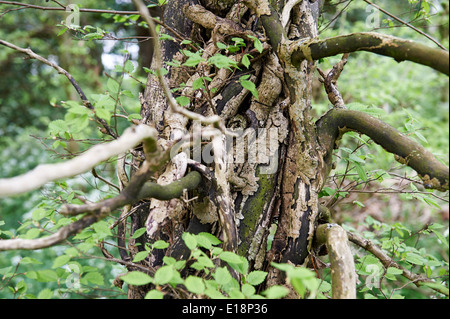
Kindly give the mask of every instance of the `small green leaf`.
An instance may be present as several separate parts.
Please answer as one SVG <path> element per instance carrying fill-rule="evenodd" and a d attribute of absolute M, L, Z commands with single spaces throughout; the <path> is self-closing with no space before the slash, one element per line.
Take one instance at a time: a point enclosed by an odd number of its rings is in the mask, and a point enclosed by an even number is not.
<path fill-rule="evenodd" d="M 107 88 L 109 92 L 109 93 L 114 95 L 118 93 L 120 89 L 120 87 L 119 83 L 115 80 L 111 78 L 108 78 L 107 84 Z"/>
<path fill-rule="evenodd" d="M 208 63 L 213 65 L 220 69 L 223 68 L 225 68 L 231 70 L 231 67 L 237 67 L 237 62 L 226 56 L 221 54 L 216 54 L 208 59 Z"/>
<path fill-rule="evenodd" d="M 248 69 L 251 63 L 249 57 L 250 56 L 251 58 L 251 55 L 247 54 L 245 54 L 242 59 L 241 62 L 244 66 Z"/>
<path fill-rule="evenodd" d="M 123 281 L 129 284 L 138 286 L 141 285 L 145 285 L 154 281 L 153 280 L 149 275 L 138 271 L 131 271 L 125 275 L 120 277 Z"/>
<path fill-rule="evenodd" d="M 152 248 L 155 249 L 164 249 L 168 247 L 169 247 L 169 243 L 168 243 L 163 240 L 158 240 L 152 244 Z"/>
<path fill-rule="evenodd" d="M 279 299 L 285 297 L 289 292 L 289 291 L 286 287 L 277 285 L 270 287 L 261 293 L 269 299 Z"/>
<path fill-rule="evenodd" d="M 191 101 L 190 100 L 188 97 L 184 96 L 180 96 L 176 98 L 177 103 L 181 106 L 185 106 L 189 105 Z"/>
<path fill-rule="evenodd" d="M 22 264 L 41 264 L 43 263 L 33 258 L 29 257 L 25 257 L 20 260 L 21 265 Z"/>
<path fill-rule="evenodd" d="M 151 290 L 146 294 L 145 299 L 163 299 L 164 295 L 161 291 L 154 289 L 152 290 Z"/>
<path fill-rule="evenodd" d="M 162 285 L 167 283 L 171 280 L 175 270 L 174 270 L 172 266 L 161 266 L 155 273 L 154 281 L 156 285 L 157 284 Z"/>
<path fill-rule="evenodd" d="M 238 264 L 242 263 L 241 257 L 232 252 L 227 251 L 223 251 L 219 256 L 220 259 L 228 263 Z"/>
<path fill-rule="evenodd" d="M 193 235 L 189 233 L 183 233 L 182 237 L 185 243 L 188 248 L 188 249 L 193 250 L 197 247 L 197 241 L 194 235 Z"/>
<path fill-rule="evenodd" d="M 247 297 L 250 297 L 254 295 L 256 291 L 256 290 L 252 285 L 248 284 L 243 284 L 241 288 L 242 293 Z"/>
<path fill-rule="evenodd" d="M 265 279 L 267 275 L 267 272 L 257 270 L 249 273 L 246 278 L 246 281 L 250 284 L 255 286 L 261 284 Z"/>
<path fill-rule="evenodd" d="M 146 231 L 146 227 L 142 227 L 142 228 L 137 229 L 131 237 L 132 239 L 136 239 L 143 235 Z"/>
<path fill-rule="evenodd" d="M 39 292 L 39 295 L 38 293 L 37 299 L 51 299 L 51 298 L 53 295 L 53 291 L 51 289 L 47 288 Z"/>
<path fill-rule="evenodd" d="M 202 279 L 198 277 L 192 276 L 191 275 L 187 277 L 184 284 L 189 291 L 196 294 L 203 294 L 205 289 L 205 285 Z"/>
<path fill-rule="evenodd" d="M 227 268 L 225 267 L 220 267 L 218 268 L 217 268 L 213 276 L 218 284 L 222 285 L 226 285 L 227 284 L 231 281 L 232 277 Z"/>
<path fill-rule="evenodd" d="M 69 262 L 72 257 L 68 255 L 61 255 L 54 259 L 52 267 L 54 269 L 60 267 L 64 265 L 68 262 Z"/>
<path fill-rule="evenodd" d="M 137 253 L 136 252 L 135 258 L 134 256 L 133 262 L 138 262 L 144 260 L 149 254 L 149 252 L 147 251 L 141 251 Z"/>
<path fill-rule="evenodd" d="M 134 72 L 135 67 L 134 66 L 133 62 L 131 60 L 127 60 L 125 63 L 124 67 L 124 71 L 127 73 L 131 73 Z"/>
<path fill-rule="evenodd" d="M 96 285 L 103 285 L 104 283 L 104 279 L 103 275 L 96 271 L 92 271 L 94 272 L 89 272 L 83 276 L 83 279 L 87 280 L 90 283 Z"/>
<path fill-rule="evenodd" d="M 243 87 L 252 93 L 252 94 L 255 98 L 257 100 L 259 99 L 258 94 L 258 92 L 255 85 L 252 81 L 246 80 L 241 80 L 240 83 Z"/>

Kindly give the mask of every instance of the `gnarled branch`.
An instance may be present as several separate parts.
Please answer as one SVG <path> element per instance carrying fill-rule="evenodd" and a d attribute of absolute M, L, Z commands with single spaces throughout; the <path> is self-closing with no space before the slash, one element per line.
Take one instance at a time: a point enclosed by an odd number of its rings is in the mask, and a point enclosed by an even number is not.
<path fill-rule="evenodd" d="M 444 191 L 449 189 L 449 168 L 436 159 L 433 154 L 424 148 L 423 146 L 397 131 L 396 129 L 380 120 L 362 112 L 342 109 L 332 109 L 316 122 L 321 146 L 326 150 L 325 160 L 330 168 L 332 154 L 337 139 L 344 133 L 350 131 L 356 131 L 368 136 L 387 151 L 395 155 L 396 160 L 401 163 L 409 166 L 416 171 L 424 182 L 424 187 L 432 189 L 436 189 Z"/>

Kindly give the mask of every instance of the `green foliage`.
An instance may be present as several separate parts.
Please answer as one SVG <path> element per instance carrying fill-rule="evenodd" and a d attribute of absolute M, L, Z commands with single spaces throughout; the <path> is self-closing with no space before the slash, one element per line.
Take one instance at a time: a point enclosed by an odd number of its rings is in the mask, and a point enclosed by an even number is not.
<path fill-rule="evenodd" d="M 376 220 L 371 217 L 367 217 L 361 226 L 372 231 L 364 231 L 360 234 L 377 245 L 391 258 L 404 268 L 425 278 L 434 279 L 435 283 L 422 285 L 421 294 L 417 294 L 417 288 L 410 287 L 405 289 L 408 283 L 407 279 L 403 277 L 403 270 L 393 267 L 386 267 L 374 256 L 364 251 L 358 251 L 355 256 L 357 274 L 359 275 L 359 282 L 358 293 L 359 297 L 368 299 L 377 298 L 404 298 L 433 296 L 439 298 L 443 298 L 441 294 L 434 292 L 426 287 L 440 287 L 448 290 L 448 261 L 444 259 L 440 253 L 432 248 L 444 245 L 448 250 L 448 236 L 441 233 L 443 226 L 439 224 L 432 224 L 424 227 L 418 231 L 413 231 L 401 223 L 397 223 L 390 225 Z M 348 225 L 346 227 L 349 231 L 358 232 Z M 408 286 L 414 286 L 410 281 Z M 421 241 L 416 240 L 420 235 Z M 401 291 L 398 287 L 402 287 Z"/>
<path fill-rule="evenodd" d="M 222 244 L 218 238 L 208 233 L 190 234 L 185 232 L 182 236 L 185 244 L 190 249 L 190 256 L 185 260 L 176 260 L 171 257 L 163 257 L 164 265 L 157 269 L 153 276 L 137 271 L 130 272 L 120 277 L 124 282 L 134 285 L 143 285 L 152 284 L 156 287 L 147 293 L 146 298 L 159 299 L 164 296 L 164 291 L 170 287 L 175 290 L 179 289 L 179 294 L 183 293 L 183 286 L 191 294 L 201 297 L 207 297 L 212 299 L 235 298 L 242 299 L 267 298 L 283 298 L 290 292 L 287 288 L 282 286 L 271 286 L 257 294 L 259 287 L 265 280 L 268 272 L 257 270 L 249 271 L 249 263 L 245 258 L 229 251 L 223 251 L 218 245 Z M 307 297 L 314 298 L 319 292 L 318 288 L 320 283 L 316 277 L 315 273 L 305 268 L 296 267 L 286 264 L 272 264 L 277 268 L 286 272 L 288 280 L 301 298 Z M 157 243 L 154 243 L 151 249 L 164 249 L 169 245 L 161 240 Z M 192 297 L 187 295 L 183 297 Z"/>

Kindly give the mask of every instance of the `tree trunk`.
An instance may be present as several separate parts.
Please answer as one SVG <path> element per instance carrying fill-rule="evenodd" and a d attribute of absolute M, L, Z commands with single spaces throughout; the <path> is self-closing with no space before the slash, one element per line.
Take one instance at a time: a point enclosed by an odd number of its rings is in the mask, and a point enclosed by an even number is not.
<path fill-rule="evenodd" d="M 318 193 L 323 182 L 321 163 L 316 133 L 309 113 L 311 104 L 311 82 L 315 64 L 305 60 L 297 71 L 288 61 L 280 61 L 274 45 L 273 51 L 266 48 L 260 53 L 252 51 L 254 59 L 249 70 L 236 70 L 234 75 L 230 70 L 197 69 L 189 74 L 181 69 L 165 65 L 168 71 L 165 77 L 171 88 L 180 87 L 181 83 L 186 83 L 186 88 L 180 94 L 193 97 L 197 93 L 191 89 L 192 81 L 201 76 L 216 74 L 209 88 L 216 87 L 215 95 L 208 98 L 214 101 L 213 105 L 204 99 L 192 100 L 188 108 L 206 116 L 212 114 L 220 115 L 227 127 L 241 133 L 239 138 L 228 138 L 226 172 L 230 204 L 228 208 L 233 216 L 232 225 L 236 238 L 227 238 L 232 242 L 228 247 L 249 259 L 251 269 L 269 270 L 271 261 L 303 264 L 308 253 L 318 209 Z M 147 241 L 152 242 L 158 239 L 163 239 L 173 244 L 163 253 L 151 257 L 153 267 L 161 265 L 163 254 L 181 258 L 188 252 L 181 239 L 182 232 L 198 233 L 202 231 L 211 232 L 223 239 L 225 234 L 220 212 L 222 203 L 217 202 L 218 186 L 213 183 L 187 197 L 199 197 L 187 204 L 181 199 L 167 201 L 152 200 L 132 216 L 132 231 L 147 226 Z M 231 6 L 224 1 L 201 3 L 191 0 L 169 1 L 164 10 L 164 24 L 180 32 L 187 39 L 206 43 L 204 56 L 216 52 L 217 48 L 211 40 L 226 43 L 232 37 L 247 34 L 263 34 L 262 25 L 248 9 L 242 6 L 243 15 L 239 17 L 235 5 L 230 12 Z M 156 75 L 149 74 L 143 101 L 141 114 L 147 123 L 157 128 L 159 135 L 159 144 L 164 147 L 177 140 L 196 126 L 186 118 L 171 111 Z M 312 4 L 306 1 L 293 11 L 290 38 L 311 38 L 317 36 L 317 22 L 319 2 Z M 158 183 L 165 184 L 182 177 L 190 168 L 185 165 L 185 153 L 180 153 L 167 166 L 165 170 L 158 178 Z M 187 59 L 180 53 L 181 46 L 173 41 L 162 41 L 162 58 L 164 63 L 176 60 L 183 62 Z M 258 100 L 232 78 L 250 72 L 250 80 L 257 85 Z M 225 19 L 228 29 L 209 28 L 208 21 L 211 17 Z M 271 225 L 277 223 L 278 227 L 271 250 L 267 251 L 267 239 Z M 129 297 L 134 298 L 145 295 L 145 287 L 131 287 Z M 273 270 L 269 280 L 273 283 L 284 283 L 278 271 Z M 246 50 L 250 50 L 252 42 L 245 38 L 247 45 Z M 238 25 L 247 23 L 247 31 Z M 202 157 L 200 163 L 209 165 Z M 129 250 L 137 252 L 141 246 Z M 171 33 L 162 28 L 161 33 Z M 245 148 L 245 156 L 240 152 Z"/>

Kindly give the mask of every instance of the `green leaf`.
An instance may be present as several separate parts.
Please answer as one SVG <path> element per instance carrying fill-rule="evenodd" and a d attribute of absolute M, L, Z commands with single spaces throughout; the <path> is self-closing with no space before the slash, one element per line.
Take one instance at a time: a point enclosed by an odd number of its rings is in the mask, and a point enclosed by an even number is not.
<path fill-rule="evenodd" d="M 257 270 L 249 273 L 246 278 L 246 281 L 250 284 L 255 286 L 261 284 L 265 279 L 267 275 L 267 272 Z"/>
<path fill-rule="evenodd" d="M 51 289 L 47 288 L 39 292 L 39 295 L 38 293 L 37 299 L 51 299 L 51 298 L 53 295 L 53 291 Z"/>
<path fill-rule="evenodd" d="M 64 265 L 68 262 L 69 262 L 72 257 L 68 255 L 61 255 L 54 259 L 52 267 L 54 269 L 60 267 Z"/>
<path fill-rule="evenodd" d="M 104 283 L 104 279 L 103 275 L 96 271 L 92 271 L 94 272 L 89 272 L 83 276 L 83 279 L 87 280 L 90 283 L 96 285 L 103 285 Z"/>
<path fill-rule="evenodd" d="M 200 63 L 205 61 L 205 59 L 200 56 L 200 52 L 194 53 L 191 52 L 186 50 L 183 50 L 184 53 L 188 56 L 189 56 L 185 63 L 183 63 L 184 66 L 193 67 L 195 67 Z M 189 54 L 186 53 L 189 52 Z"/>
<path fill-rule="evenodd" d="M 29 257 L 25 257 L 20 260 L 21 265 L 22 264 L 41 264 L 43 263 L 33 258 Z"/>
<path fill-rule="evenodd" d="M 154 283 L 157 284 L 162 285 L 167 283 L 171 280 L 175 270 L 174 270 L 172 266 L 167 266 L 167 265 L 159 268 L 155 273 L 154 279 Z"/>
<path fill-rule="evenodd" d="M 255 98 L 257 100 L 259 99 L 258 94 L 258 90 L 257 92 L 256 86 L 252 81 L 246 80 L 241 80 L 240 83 L 243 87 L 252 93 L 252 94 Z"/>
<path fill-rule="evenodd" d="M 270 287 L 261 293 L 261 294 L 265 296 L 269 299 L 279 299 L 285 297 L 289 292 L 289 291 L 286 287 L 277 285 Z"/>
<path fill-rule="evenodd" d="M 120 277 L 123 281 L 129 284 L 138 286 L 141 285 L 145 285 L 150 283 L 154 280 L 148 275 L 144 273 L 137 271 L 131 271 L 125 275 Z"/>
<path fill-rule="evenodd" d="M 219 69 L 224 68 L 231 70 L 231 67 L 237 67 L 237 62 L 226 56 L 221 54 L 216 54 L 208 59 L 208 63 L 211 64 L 212 64 Z"/>
<path fill-rule="evenodd" d="M 145 299 L 163 299 L 164 295 L 161 291 L 154 289 L 152 290 L 151 290 L 146 294 Z"/>
<path fill-rule="evenodd" d="M 46 269 L 42 270 L 36 271 L 36 277 L 35 279 L 40 282 L 56 282 L 58 278 L 58 277 L 55 271 L 49 269 Z"/>
<path fill-rule="evenodd" d="M 136 252 L 135 258 L 134 256 L 133 262 L 138 262 L 144 260 L 149 254 L 149 252 L 147 251 L 141 251 L 137 253 Z"/>
<path fill-rule="evenodd" d="M 364 169 L 360 164 L 356 163 L 354 163 L 356 170 L 360 179 L 364 181 L 367 181 L 368 179 L 366 173 Z"/>
<path fill-rule="evenodd" d="M 448 239 L 443 236 L 439 231 L 432 229 L 430 230 L 436 235 L 439 240 L 447 249 L 449 248 L 449 244 Z"/>
<path fill-rule="evenodd" d="M 211 244 L 212 245 L 218 245 L 222 243 L 222 241 L 220 240 L 215 236 L 209 233 L 204 232 L 200 232 L 200 233 L 196 235 L 196 239 L 197 238 L 201 237 L 208 240 Z"/>
<path fill-rule="evenodd" d="M 244 66 L 248 69 L 251 63 L 249 57 L 250 56 L 251 58 L 251 55 L 247 54 L 245 54 L 242 59 L 241 62 Z"/>
<path fill-rule="evenodd" d="M 203 294 L 205 289 L 205 285 L 202 279 L 191 275 L 187 277 L 184 284 L 189 291 L 196 294 Z"/>
<path fill-rule="evenodd" d="M 194 235 L 193 235 L 189 233 L 183 233 L 182 237 L 185 243 L 188 248 L 188 249 L 193 250 L 197 247 L 197 241 Z"/>
<path fill-rule="evenodd" d="M 63 133 L 69 130 L 68 124 L 63 120 L 54 120 L 56 121 L 51 121 L 48 126 L 50 133 L 52 133 L 55 135 L 62 133 Z"/>
<path fill-rule="evenodd" d="M 180 96 L 176 98 L 177 103 L 181 106 L 185 106 L 189 105 L 191 101 L 190 100 L 188 97 L 184 96 Z"/>
<path fill-rule="evenodd" d="M 99 107 L 95 107 L 95 110 L 96 116 L 108 122 L 106 123 L 110 123 L 110 120 L 112 116 L 112 113 L 109 111 L 103 108 Z"/>
<path fill-rule="evenodd" d="M 37 228 L 31 228 L 33 229 L 29 229 L 21 238 L 28 239 L 34 239 L 38 237 L 41 231 Z"/>
<path fill-rule="evenodd" d="M 125 63 L 124 67 L 124 71 L 128 73 L 130 73 L 134 72 L 135 67 L 134 66 L 133 62 L 131 60 L 127 60 Z"/>
<path fill-rule="evenodd" d="M 120 87 L 119 83 L 115 80 L 111 78 L 108 78 L 107 84 L 107 88 L 110 94 L 115 95 L 119 92 L 120 88 Z"/>
<path fill-rule="evenodd" d="M 228 263 L 238 264 L 243 263 L 243 262 L 240 257 L 236 254 L 232 252 L 227 251 L 223 251 L 219 256 L 220 259 Z"/>
<path fill-rule="evenodd" d="M 227 268 L 225 267 L 218 267 L 215 272 L 213 276 L 218 284 L 222 285 L 226 285 L 227 284 L 231 281 L 232 277 Z"/>
<path fill-rule="evenodd" d="M 247 297 L 250 297 L 254 295 L 256 291 L 256 290 L 252 285 L 248 284 L 243 284 L 241 288 L 242 293 Z"/>
<path fill-rule="evenodd" d="M 260 52 L 258 53 L 262 53 L 263 47 L 261 42 L 257 37 L 251 36 L 247 36 L 250 38 L 254 40 L 254 45 L 255 49 L 256 49 Z"/>
<path fill-rule="evenodd" d="M 396 275 L 401 275 L 403 272 L 404 271 L 395 267 L 388 267 L 386 271 L 387 274 Z"/>
<path fill-rule="evenodd" d="M 168 243 L 163 240 L 158 240 L 152 244 L 152 248 L 155 249 L 164 249 L 168 247 L 169 247 L 169 243 Z"/>
<path fill-rule="evenodd" d="M 408 252 L 407 254 L 406 252 L 405 260 L 413 264 L 420 265 L 425 265 L 423 264 L 427 262 L 426 261 L 423 257 L 419 255 L 414 253 Z"/>
<path fill-rule="evenodd" d="M 136 239 L 143 235 L 146 231 L 146 227 L 142 227 L 142 228 L 137 229 L 131 237 L 132 239 Z"/>

